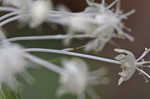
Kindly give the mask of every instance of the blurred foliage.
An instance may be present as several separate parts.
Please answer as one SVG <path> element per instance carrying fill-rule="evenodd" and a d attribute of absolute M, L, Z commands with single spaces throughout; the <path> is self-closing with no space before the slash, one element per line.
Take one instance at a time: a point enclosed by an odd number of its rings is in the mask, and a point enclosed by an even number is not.
<path fill-rule="evenodd" d="M 2 88 L 0 92 L 0 99 L 23 99 L 21 97 L 18 89 L 13 90 L 6 85 L 4 84 L 3 83 Z"/>

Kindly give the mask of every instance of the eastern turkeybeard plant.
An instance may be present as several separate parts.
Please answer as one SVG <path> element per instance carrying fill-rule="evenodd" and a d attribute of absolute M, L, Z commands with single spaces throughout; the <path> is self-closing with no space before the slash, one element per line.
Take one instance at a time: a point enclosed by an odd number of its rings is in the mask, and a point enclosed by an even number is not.
<path fill-rule="evenodd" d="M 150 79 L 150 75 L 143 70 L 149 67 L 150 62 L 143 59 L 149 53 L 150 49 L 146 48 L 144 52 L 138 58 L 130 51 L 126 49 L 116 48 L 113 51 L 119 54 L 114 59 L 91 55 L 83 53 L 88 53 L 93 51 L 97 51 L 102 52 L 107 44 L 111 42 L 112 39 L 117 38 L 124 40 L 128 40 L 134 42 L 135 38 L 129 33 L 126 31 L 130 32 L 128 28 L 124 25 L 124 20 L 127 20 L 129 16 L 135 12 L 134 10 L 123 12 L 120 8 L 120 0 L 114 0 L 112 3 L 108 4 L 103 0 L 99 3 L 95 2 L 95 0 L 86 0 L 87 6 L 83 11 L 79 12 L 71 12 L 68 8 L 62 7 L 58 9 L 54 6 L 51 0 L 1 0 L 1 4 L 0 11 L 6 13 L 0 17 L 0 25 L 1 29 L 0 34 L 0 90 L 2 90 L 3 83 L 15 91 L 19 87 L 18 85 L 19 81 L 17 80 L 16 75 L 29 75 L 27 69 L 33 68 L 28 64 L 33 63 L 35 68 L 37 64 L 59 75 L 59 85 L 56 92 L 56 96 L 61 96 L 66 93 L 70 93 L 77 96 L 78 99 L 85 99 L 86 94 L 93 99 L 99 99 L 99 95 L 93 90 L 94 86 L 103 85 L 108 85 L 111 81 L 108 76 L 109 73 L 104 66 L 92 71 L 90 65 L 84 60 L 79 58 L 89 59 L 108 63 L 115 64 L 119 67 L 117 68 L 121 67 L 121 72 L 117 73 L 120 77 L 117 85 L 120 86 L 124 83 L 128 82 L 132 78 L 136 71 L 146 79 Z M 66 29 L 65 34 L 62 33 L 54 35 L 27 36 L 7 37 L 3 27 L 13 21 L 17 21 L 23 26 L 27 25 L 32 29 L 36 29 L 44 23 L 51 23 L 51 25 L 60 25 Z M 50 49 L 51 45 L 49 43 L 49 48 L 27 48 L 22 44 L 16 42 L 18 41 L 22 41 L 26 42 L 30 41 L 31 42 L 35 40 L 53 40 L 62 40 L 64 44 L 69 46 L 74 38 L 79 39 L 84 39 L 88 40 L 85 44 L 81 45 L 83 47 L 76 48 L 72 48 L 68 47 L 60 49 Z M 57 54 L 62 58 L 62 55 L 71 56 L 76 58 L 70 59 L 61 59 L 61 64 L 57 64 L 46 60 L 40 57 L 33 54 L 34 52 L 38 53 Z M 80 51 L 80 53 L 75 51 L 79 49 L 84 49 Z M 27 81 L 29 76 L 26 76 Z M 101 53 L 97 54 L 101 56 Z M 53 58 L 48 58 L 50 60 Z M 12 27 L 16 28 L 17 26 Z"/>

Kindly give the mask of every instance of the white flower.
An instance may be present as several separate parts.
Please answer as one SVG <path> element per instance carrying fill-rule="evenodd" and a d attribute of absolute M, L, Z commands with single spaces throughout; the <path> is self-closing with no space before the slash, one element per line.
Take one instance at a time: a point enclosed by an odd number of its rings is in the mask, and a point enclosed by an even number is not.
<path fill-rule="evenodd" d="M 48 0 L 7 0 L 2 2 L 4 3 L 2 4 L 12 5 L 16 7 L 16 9 L 13 9 L 12 7 L 13 14 L 11 15 L 18 15 L 17 17 L 17 21 L 18 20 L 22 22 L 30 25 L 30 27 L 34 28 L 42 24 L 42 23 L 47 21 L 50 14 L 49 15 L 49 11 L 52 9 L 52 5 L 50 1 Z M 13 20 L 13 17 L 12 18 Z"/>
<path fill-rule="evenodd" d="M 79 33 L 83 32 L 85 33 L 89 33 L 93 32 L 93 28 L 94 30 L 96 25 L 94 27 L 94 23 L 93 20 L 90 19 L 90 17 L 80 16 L 70 16 L 68 19 L 69 32 L 70 31 L 74 32 L 72 33 L 77 32 L 81 32 Z"/>
<path fill-rule="evenodd" d="M 113 51 L 120 53 L 121 53 L 121 54 L 115 57 L 115 59 L 120 61 L 122 70 L 123 71 L 118 74 L 121 76 L 118 82 L 118 85 L 122 84 L 123 82 L 128 80 L 132 77 L 136 70 L 137 70 L 142 74 L 145 76 L 147 76 L 149 78 L 150 76 L 145 72 L 138 67 L 143 67 L 144 65 L 149 63 L 149 61 L 143 61 L 145 60 L 140 61 L 145 55 L 143 56 L 143 53 L 141 56 L 143 57 L 139 57 L 141 58 L 139 59 L 140 58 L 136 59 L 133 53 L 127 50 L 123 49 L 116 49 Z"/>
<path fill-rule="evenodd" d="M 30 25 L 32 27 L 36 27 L 47 20 L 49 15 L 49 10 L 53 9 L 52 8 L 52 4 L 48 1 L 44 0 L 37 0 L 39 1 L 35 1 L 32 6 L 30 10 L 31 16 L 31 21 L 32 21 Z"/>
<path fill-rule="evenodd" d="M 93 72 L 89 72 L 87 66 L 83 61 L 75 59 L 71 60 L 67 60 L 63 61 L 64 68 L 64 72 L 61 75 L 60 80 L 61 86 L 58 91 L 58 95 L 61 95 L 65 93 L 69 92 L 78 96 L 79 97 L 80 97 L 84 96 L 85 92 L 85 91 L 90 93 L 90 88 L 89 88 L 91 85 L 104 84 L 108 83 L 108 79 L 105 77 L 104 77 L 106 74 L 106 70 L 104 69 L 100 69 L 97 71 Z M 94 94 L 92 97 L 96 97 Z"/>
<path fill-rule="evenodd" d="M 83 33 L 87 33 L 84 35 L 88 35 L 95 38 L 95 39 L 91 41 L 86 44 L 85 49 L 87 51 L 94 50 L 94 49 L 98 50 L 98 51 L 103 49 L 107 42 L 108 42 L 114 37 L 116 37 L 116 34 L 113 32 L 112 32 L 114 29 L 112 27 L 104 29 L 98 33 L 93 33 L 96 32 L 99 27 L 100 30 L 99 24 L 95 21 L 96 20 L 92 18 L 87 16 L 88 17 L 84 16 L 70 16 L 69 19 L 69 25 L 68 23 L 69 29 L 69 35 L 70 33 L 74 34 L 74 32 Z"/>
<path fill-rule="evenodd" d="M 85 50 L 87 50 L 88 51 L 96 49 L 96 50 L 101 51 L 108 42 L 113 38 L 126 38 L 130 40 L 130 41 L 134 41 L 134 38 L 122 30 L 127 29 L 122 21 L 125 19 L 134 12 L 133 10 L 127 13 L 124 14 L 120 11 L 119 2 L 120 4 L 119 0 L 116 0 L 111 4 L 107 6 L 105 6 L 104 0 L 103 1 L 101 4 L 95 3 L 88 0 L 87 1 L 89 5 L 85 10 L 85 11 L 76 15 L 69 16 L 69 18 L 66 18 L 66 19 L 68 26 L 68 32 L 73 34 L 77 32 L 80 33 L 87 33 L 84 35 L 89 35 L 89 37 L 91 37 L 96 38 L 87 44 L 86 43 Z M 117 3 L 116 9 L 110 8 Z"/>
<path fill-rule="evenodd" d="M 96 31 L 91 32 L 91 35 L 95 35 L 99 40 L 96 40 L 95 40 L 97 43 L 94 42 L 89 44 L 86 49 L 89 50 L 93 49 L 94 48 L 100 48 L 97 50 L 102 50 L 106 43 L 110 41 L 113 37 L 117 37 L 126 38 L 130 40 L 131 41 L 135 40 L 134 39 L 134 38 L 123 31 L 123 29 L 127 29 L 126 28 L 123 23 L 122 20 L 125 19 L 134 12 L 133 10 L 127 13 L 123 14 L 120 10 L 119 6 L 118 6 L 117 6 L 115 13 L 112 9 L 110 9 L 112 6 L 113 5 L 118 1 L 118 4 L 119 5 L 119 2 L 120 4 L 119 0 L 117 0 L 115 1 L 111 4 L 107 6 L 105 6 L 105 3 L 99 4 L 94 3 L 92 7 L 90 7 L 84 11 L 86 11 L 86 13 L 91 13 L 96 15 L 92 15 L 94 16 L 95 25 L 96 24 L 98 25 L 97 29 L 94 30 Z M 98 11 L 94 13 L 93 10 Z M 95 7 L 95 8 L 93 7 L 94 5 Z M 99 45 L 98 42 L 98 41 L 99 41 Z M 118 32 L 115 32 L 116 31 Z"/>
<path fill-rule="evenodd" d="M 127 17 L 133 13 L 134 13 L 134 10 L 133 10 L 129 12 L 124 14 L 120 11 L 116 10 L 116 12 L 114 12 L 111 10 L 105 9 L 107 10 L 105 10 L 101 12 L 95 16 L 95 23 L 96 21 L 98 25 L 99 23 L 99 28 L 94 32 L 95 34 L 100 33 L 102 33 L 100 32 L 104 30 L 106 34 L 107 33 L 107 30 L 112 29 L 112 31 L 110 32 L 114 33 L 115 33 L 115 29 L 117 32 L 116 32 L 119 38 L 120 37 L 121 37 L 129 39 L 130 41 L 134 41 L 134 38 L 128 34 L 123 31 L 123 29 L 126 29 L 126 27 L 125 27 L 123 22 L 122 21 L 123 19 L 127 19 Z M 109 32 L 111 31 L 108 31 Z"/>
<path fill-rule="evenodd" d="M 20 10 L 21 12 L 20 14 L 21 16 L 19 20 L 22 22 L 27 23 L 31 26 L 30 27 L 34 28 L 38 26 L 44 22 L 46 22 L 48 18 L 49 14 L 49 12 L 52 8 L 52 6 L 51 2 L 50 2 L 47 0 L 39 0 L 35 1 L 30 2 L 30 4 L 25 5 L 22 9 L 22 6 Z"/>
<path fill-rule="evenodd" d="M 1 87 L 2 83 L 6 83 L 9 87 L 14 88 L 15 88 L 17 83 L 16 81 L 16 77 L 15 79 L 16 74 L 21 73 L 19 74 L 24 73 L 24 71 L 25 71 L 27 67 L 25 66 L 27 66 L 26 63 L 27 63 L 23 56 L 23 54 L 25 54 L 22 47 L 19 46 L 19 45 L 7 43 L 8 44 L 4 44 L 0 45 L 0 85 Z"/>

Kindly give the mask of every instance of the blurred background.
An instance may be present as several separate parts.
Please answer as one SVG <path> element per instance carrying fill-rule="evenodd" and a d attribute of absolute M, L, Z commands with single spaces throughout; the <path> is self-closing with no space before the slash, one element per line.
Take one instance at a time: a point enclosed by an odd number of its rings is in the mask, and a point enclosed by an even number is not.
<path fill-rule="evenodd" d="M 103 56 L 107 57 L 112 58 L 117 54 L 112 49 L 117 47 L 127 49 L 133 51 L 137 58 L 144 50 L 144 48 L 150 48 L 150 0 L 121 0 L 121 9 L 125 12 L 127 12 L 135 8 L 136 12 L 136 13 L 130 16 L 129 15 L 129 19 L 125 21 L 127 27 L 131 28 L 132 30 L 131 35 L 136 38 L 134 43 L 124 40 L 112 39 L 115 44 L 115 45 L 111 43 L 107 45 L 103 51 L 102 52 L 94 53 L 90 53 L 90 54 Z M 88 63 L 91 70 L 94 69 L 105 66 L 108 70 L 108 76 L 111 80 L 110 84 L 109 85 L 101 86 L 96 87 L 95 89 L 98 95 L 101 96 L 101 99 L 150 99 L 150 83 L 145 83 L 145 79 L 140 75 L 137 73 L 128 81 L 124 83 L 120 86 L 116 85 L 119 78 L 118 73 L 122 70 L 116 65 L 110 64 L 91 60 L 87 60 L 83 59 Z M 61 97 L 57 97 L 56 95 L 56 91 L 59 85 L 59 75 L 46 69 L 41 67 L 42 66 L 38 66 L 38 68 L 29 70 L 29 73 L 33 76 L 34 80 L 33 84 L 29 84 L 22 82 L 23 84 L 21 91 L 21 95 L 20 95 L 22 99 L 74 99 L 77 98 L 69 94 L 64 95 Z M 31 29 L 27 26 L 20 27 L 18 22 L 14 22 L 9 24 L 8 24 L 4 27 L 7 32 L 8 37 L 22 36 L 37 35 L 56 34 L 65 33 L 62 27 L 60 26 L 48 24 L 46 23 L 37 29 Z M 64 48 L 62 41 L 48 40 L 43 40 L 41 41 L 26 41 L 16 42 L 21 44 L 26 47 L 34 47 L 51 48 L 60 49 Z M 84 9 L 87 5 L 85 1 L 86 0 L 53 0 L 53 2 L 55 6 L 60 5 L 64 5 L 71 9 L 73 12 L 83 11 Z M 69 58 L 71 57 L 61 55 L 51 54 L 50 55 L 41 53 L 33 53 L 47 60 L 56 64 L 61 64 L 60 62 L 62 58 Z M 72 43 L 71 47 L 76 47 L 81 45 L 85 43 L 87 41 L 85 40 L 74 40 Z M 107 3 L 110 3 L 114 0 L 106 0 Z M 150 55 L 146 56 L 146 60 L 150 59 Z M 149 73 L 150 73 L 149 69 L 145 70 Z M 97 0 L 98 3 L 101 0 Z M 75 42 L 80 42 L 76 44 L 75 43 Z"/>

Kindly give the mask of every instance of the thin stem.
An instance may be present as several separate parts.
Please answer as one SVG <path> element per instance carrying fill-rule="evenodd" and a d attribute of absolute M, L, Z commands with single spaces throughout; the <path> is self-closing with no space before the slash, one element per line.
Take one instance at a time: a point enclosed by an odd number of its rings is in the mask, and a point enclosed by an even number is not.
<path fill-rule="evenodd" d="M 90 59 L 101 61 L 115 64 L 122 64 L 118 61 L 106 58 L 95 56 L 83 54 L 78 53 L 74 52 L 69 52 L 62 50 L 49 49 L 37 48 L 27 48 L 29 49 L 25 49 L 25 51 L 30 52 L 40 52 L 51 53 L 62 54 L 72 56 L 80 57 Z"/>
<path fill-rule="evenodd" d="M 124 14 L 123 14 L 118 18 L 122 19 L 126 19 L 126 18 L 136 12 L 135 11 L 134 9 L 130 11 Z"/>
<path fill-rule="evenodd" d="M 62 69 L 59 67 L 44 60 L 40 58 L 29 54 L 25 54 L 24 57 L 35 63 L 43 66 L 50 70 L 51 70 L 57 73 L 62 74 L 63 73 L 63 69 Z"/>
<path fill-rule="evenodd" d="M 18 9 L 9 7 L 0 7 L 0 11 L 18 11 Z"/>
<path fill-rule="evenodd" d="M 118 1 L 119 0 L 116 0 L 112 2 L 107 8 L 108 9 L 112 8 Z"/>
<path fill-rule="evenodd" d="M 116 26 L 115 27 L 116 29 L 118 33 L 119 33 L 125 37 L 132 42 L 134 41 L 134 38 L 130 35 L 124 32 L 119 28 Z"/>
<path fill-rule="evenodd" d="M 92 16 L 94 15 L 91 13 L 77 12 L 72 12 L 62 11 L 58 11 L 53 10 L 49 11 L 49 17 L 50 19 L 55 17 L 63 19 L 64 18 L 71 16 L 86 16 L 84 17 L 89 16 L 91 15 Z M 57 20 L 56 18 L 55 20 Z"/>
<path fill-rule="evenodd" d="M 145 50 L 137 60 L 136 59 L 137 62 L 144 58 L 150 51 L 150 49 L 145 49 Z"/>
<path fill-rule="evenodd" d="M 64 51 L 72 51 L 81 49 L 85 47 L 85 45 L 82 46 L 73 48 L 69 48 L 61 49 Z"/>
<path fill-rule="evenodd" d="M 8 41 L 14 41 L 27 40 L 41 40 L 54 39 L 65 39 L 69 37 L 74 38 L 89 38 L 92 36 L 86 35 L 76 35 L 72 36 L 68 35 L 46 35 L 42 36 L 31 36 L 19 37 L 9 38 Z"/>
<path fill-rule="evenodd" d="M 115 13 L 118 14 L 120 13 L 120 10 L 121 6 L 120 8 L 121 4 L 121 2 L 122 1 L 118 0 L 116 7 L 116 9 Z"/>
<path fill-rule="evenodd" d="M 13 21 L 15 21 L 19 19 L 21 17 L 19 16 L 14 16 L 16 17 L 12 17 L 3 21 L 4 22 L 0 22 L 0 25 L 1 27 Z"/>
<path fill-rule="evenodd" d="M 137 68 L 136 68 L 138 71 L 142 73 L 149 78 L 150 78 L 150 75 L 141 69 Z"/>
<path fill-rule="evenodd" d="M 19 13 L 17 12 L 12 12 L 10 13 L 9 13 L 0 17 L 0 21 L 1 21 L 11 16 L 16 15 Z"/>
<path fill-rule="evenodd" d="M 138 65 L 150 64 L 150 61 L 141 61 L 143 62 L 138 62 Z"/>

